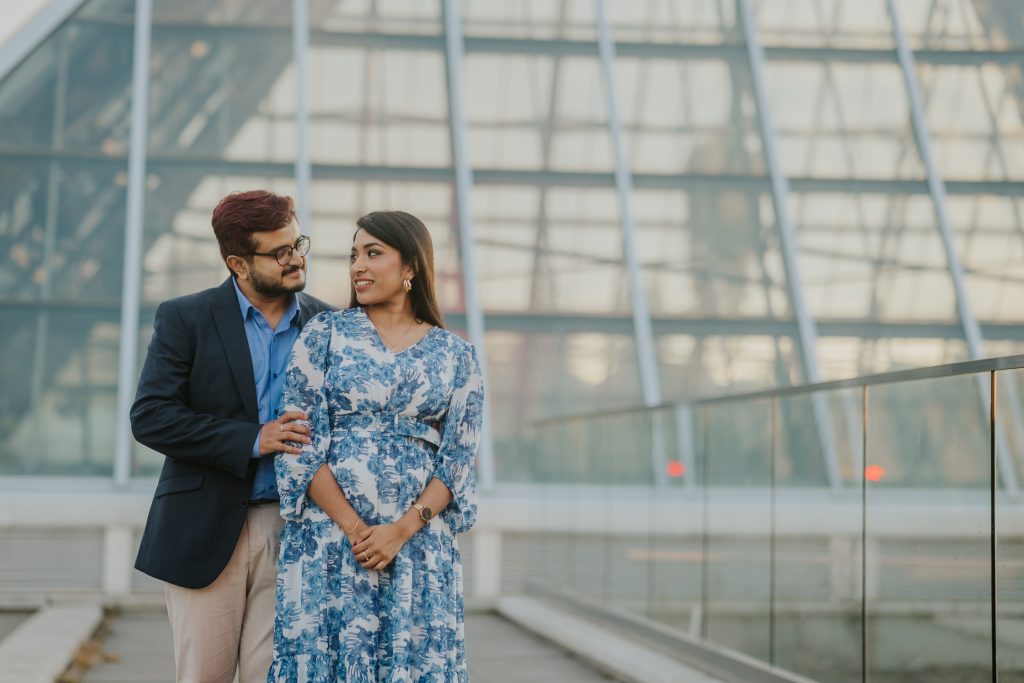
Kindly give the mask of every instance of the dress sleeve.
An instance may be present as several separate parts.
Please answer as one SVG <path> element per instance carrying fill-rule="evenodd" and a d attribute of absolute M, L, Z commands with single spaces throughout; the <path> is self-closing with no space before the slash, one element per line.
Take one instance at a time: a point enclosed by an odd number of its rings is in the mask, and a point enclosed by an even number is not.
<path fill-rule="evenodd" d="M 307 503 L 307 490 L 314 475 L 326 461 L 330 443 L 330 423 L 326 382 L 331 334 L 332 314 L 324 311 L 307 323 L 293 347 L 286 373 L 279 414 L 289 411 L 303 411 L 309 417 L 311 444 L 298 444 L 302 451 L 298 455 L 279 453 L 275 456 L 275 470 L 280 501 L 281 516 L 286 520 L 295 521 L 300 519 Z"/>
<path fill-rule="evenodd" d="M 481 369 L 475 349 L 470 346 L 469 351 L 456 364 L 454 388 L 450 403 L 441 427 L 441 439 L 434 476 L 447 486 L 453 498 L 441 515 L 448 523 L 453 533 L 464 533 L 474 525 L 477 516 L 475 458 L 480 441 L 483 418 L 484 393 Z"/>

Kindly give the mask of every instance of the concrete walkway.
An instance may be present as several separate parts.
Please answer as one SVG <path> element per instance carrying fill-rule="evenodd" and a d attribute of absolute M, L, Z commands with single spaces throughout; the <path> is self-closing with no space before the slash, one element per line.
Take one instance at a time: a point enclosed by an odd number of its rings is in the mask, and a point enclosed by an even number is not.
<path fill-rule="evenodd" d="M 527 683 L 531 681 L 569 683 L 607 683 L 612 680 L 526 631 L 495 615 L 484 613 L 469 613 L 466 624 L 470 679 L 474 683 Z M 90 669 L 82 679 L 83 683 L 174 683 L 173 652 L 169 625 L 165 613 L 157 610 L 133 610 L 121 613 L 110 620 L 108 633 L 103 641 L 103 649 L 118 660 L 102 662 Z"/>

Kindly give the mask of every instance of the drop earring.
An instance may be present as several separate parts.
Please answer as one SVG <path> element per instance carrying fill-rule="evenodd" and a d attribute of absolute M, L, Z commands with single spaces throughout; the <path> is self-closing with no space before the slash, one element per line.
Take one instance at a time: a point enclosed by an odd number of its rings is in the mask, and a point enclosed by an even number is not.
<path fill-rule="evenodd" d="M 410 292 L 412 288 L 412 284 L 410 279 L 404 279 L 403 281 L 403 285 L 404 289 L 406 292 Z"/>

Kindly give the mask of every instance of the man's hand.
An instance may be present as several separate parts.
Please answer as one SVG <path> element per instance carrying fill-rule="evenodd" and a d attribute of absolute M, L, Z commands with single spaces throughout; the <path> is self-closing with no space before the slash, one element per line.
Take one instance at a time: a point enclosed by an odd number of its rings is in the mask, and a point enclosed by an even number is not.
<path fill-rule="evenodd" d="M 288 442 L 304 444 L 312 443 L 309 435 L 311 431 L 306 413 L 298 411 L 288 411 L 275 420 L 266 423 L 262 426 L 259 439 L 260 447 L 260 455 L 268 455 L 273 453 L 280 452 L 296 455 L 300 453 L 302 449 Z"/>

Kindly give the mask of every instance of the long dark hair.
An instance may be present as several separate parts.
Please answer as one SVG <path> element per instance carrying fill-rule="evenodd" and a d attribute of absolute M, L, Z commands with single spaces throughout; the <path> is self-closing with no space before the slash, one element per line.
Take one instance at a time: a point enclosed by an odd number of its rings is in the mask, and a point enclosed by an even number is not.
<path fill-rule="evenodd" d="M 412 287 L 408 293 L 415 318 L 438 327 L 445 327 L 435 293 L 433 247 L 429 232 L 421 220 L 405 211 L 374 211 L 355 221 L 358 227 L 371 235 L 399 252 L 403 264 L 412 268 L 414 275 L 411 281 Z M 351 292 L 350 308 L 360 306 L 354 287 Z"/>

